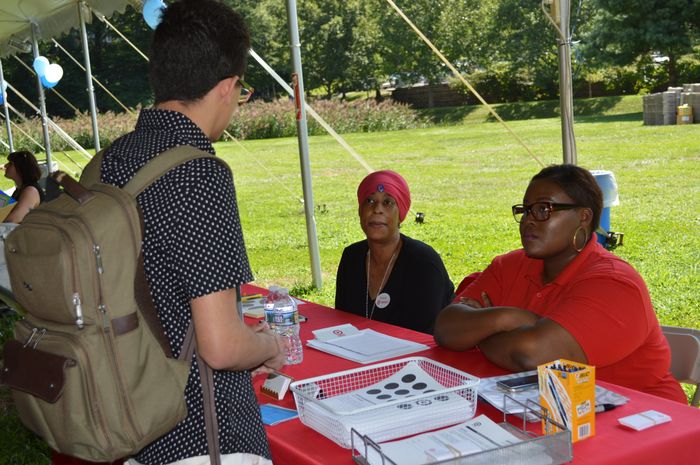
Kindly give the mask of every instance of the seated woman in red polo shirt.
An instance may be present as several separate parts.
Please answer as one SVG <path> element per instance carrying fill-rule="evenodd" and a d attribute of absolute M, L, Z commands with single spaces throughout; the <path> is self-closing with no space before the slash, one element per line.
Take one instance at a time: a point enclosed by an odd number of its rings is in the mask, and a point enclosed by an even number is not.
<path fill-rule="evenodd" d="M 488 359 L 501 367 L 514 371 L 530 370 L 543 363 L 561 358 L 596 365 L 596 378 L 684 403 L 686 398 L 679 384 L 670 373 L 670 349 L 659 325 L 644 280 L 630 265 L 598 244 L 594 231 L 598 228 L 602 207 L 602 194 L 593 176 L 585 169 L 572 165 L 555 165 L 545 168 L 531 179 L 522 203 L 512 207 L 515 220 L 520 223 L 521 249 L 496 257 L 483 273 L 460 294 L 455 302 L 441 311 L 436 321 L 434 335 L 438 344 L 454 350 L 466 350 L 478 346 Z"/>

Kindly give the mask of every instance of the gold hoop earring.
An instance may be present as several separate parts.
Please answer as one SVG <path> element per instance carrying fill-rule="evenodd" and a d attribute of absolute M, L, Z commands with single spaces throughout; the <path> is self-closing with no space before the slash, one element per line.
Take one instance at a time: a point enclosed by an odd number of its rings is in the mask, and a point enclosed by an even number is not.
<path fill-rule="evenodd" d="M 572 240 L 574 249 L 579 253 L 583 250 L 588 240 L 587 241 L 586 233 L 585 229 L 580 226 L 576 229 Z M 583 231 L 584 233 L 584 241 L 583 245 L 579 248 L 578 246 L 577 248 L 577 238 L 579 231 Z"/>

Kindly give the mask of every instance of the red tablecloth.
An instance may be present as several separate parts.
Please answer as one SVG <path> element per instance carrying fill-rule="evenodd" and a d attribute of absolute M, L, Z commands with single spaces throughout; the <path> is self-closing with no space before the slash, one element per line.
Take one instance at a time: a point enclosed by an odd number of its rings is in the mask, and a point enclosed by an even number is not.
<path fill-rule="evenodd" d="M 627 404 L 611 411 L 598 414 L 596 418 L 596 435 L 573 445 L 574 464 L 623 465 L 695 464 L 700 463 L 700 409 L 694 408 L 612 384 L 599 382 L 603 386 L 631 399 Z M 427 357 L 480 377 L 495 376 L 506 372 L 491 363 L 478 351 L 456 352 L 435 346 L 432 336 L 370 320 L 313 303 L 299 306 L 299 311 L 309 319 L 301 325 L 301 337 L 303 341 L 313 338 L 312 330 L 349 322 L 360 329 L 370 327 L 383 333 L 429 345 L 430 349 L 409 355 Z M 302 465 L 353 464 L 350 450 L 342 448 L 295 419 L 272 426 L 266 427 L 275 465 Z M 285 366 L 282 371 L 299 380 L 363 366 L 356 363 L 305 347 L 303 363 L 295 366 Z M 634 431 L 620 425 L 616 419 L 651 409 L 666 413 L 672 417 L 672 421 L 640 432 Z M 259 403 L 271 403 L 290 408 L 295 407 L 291 391 L 282 402 L 259 393 L 263 376 L 254 380 Z M 483 413 L 497 421 L 502 421 L 502 413 L 479 400 L 477 414 Z M 244 293 L 266 292 L 253 286 L 246 286 Z"/>

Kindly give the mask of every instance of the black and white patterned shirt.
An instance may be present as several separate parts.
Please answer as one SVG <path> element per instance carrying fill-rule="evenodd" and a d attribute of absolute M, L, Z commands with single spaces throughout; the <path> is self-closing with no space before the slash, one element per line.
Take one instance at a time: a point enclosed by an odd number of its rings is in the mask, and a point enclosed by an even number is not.
<path fill-rule="evenodd" d="M 233 182 L 228 170 L 214 159 L 195 159 L 168 172 L 136 198 L 143 211 L 145 226 L 143 242 L 145 269 L 155 304 L 173 353 L 178 356 L 191 318 L 190 300 L 233 287 L 252 280 L 239 219 Z M 122 187 L 147 161 L 168 149 L 182 145 L 189 145 L 210 153 L 215 152 L 206 135 L 185 115 L 173 111 L 150 109 L 141 111 L 135 130 L 119 139 L 106 150 L 102 166 L 102 181 Z M 248 453 L 270 457 L 268 444 L 249 372 L 214 371 L 216 407 L 219 428 L 221 454 Z M 189 414 L 174 430 L 146 447 L 135 456 L 136 460 L 147 465 L 165 464 L 190 457 L 208 454 L 199 373 L 194 359 L 185 392 Z"/>

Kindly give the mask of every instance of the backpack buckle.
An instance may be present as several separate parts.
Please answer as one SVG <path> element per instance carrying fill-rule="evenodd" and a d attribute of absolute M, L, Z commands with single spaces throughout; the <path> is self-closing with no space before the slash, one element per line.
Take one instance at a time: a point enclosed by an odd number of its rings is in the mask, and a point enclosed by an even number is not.
<path fill-rule="evenodd" d="M 22 347 L 27 348 L 30 344 L 32 349 L 36 349 L 37 345 L 46 333 L 47 331 L 44 327 L 40 330 L 37 328 L 33 328 L 32 333 L 28 336 L 27 340 Z"/>

